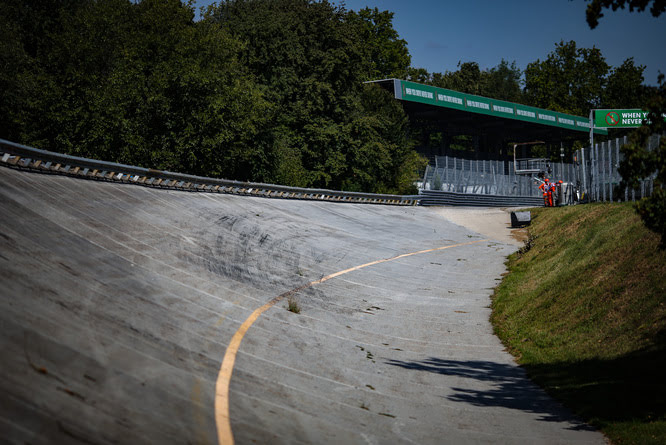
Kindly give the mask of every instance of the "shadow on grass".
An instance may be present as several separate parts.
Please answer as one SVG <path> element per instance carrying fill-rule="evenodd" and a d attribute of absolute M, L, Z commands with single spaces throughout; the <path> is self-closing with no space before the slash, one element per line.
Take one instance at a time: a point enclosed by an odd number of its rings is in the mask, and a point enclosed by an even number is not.
<path fill-rule="evenodd" d="M 523 365 L 530 378 L 545 388 L 549 394 L 562 402 L 575 413 L 587 421 L 602 429 L 617 423 L 630 423 L 647 425 L 661 422 L 660 431 L 664 429 L 663 422 L 666 422 L 666 348 L 663 341 L 665 336 L 662 334 L 659 342 L 651 348 L 613 359 L 591 359 L 570 363 L 542 364 Z"/>
<path fill-rule="evenodd" d="M 413 361 L 387 360 L 388 364 L 410 370 L 426 372 L 475 380 L 486 383 L 482 385 L 474 384 L 469 387 L 485 386 L 484 390 L 458 387 L 453 387 L 454 394 L 447 397 L 448 400 L 483 407 L 500 407 L 518 410 L 539 415 L 539 420 L 550 422 L 565 422 L 570 423 L 568 429 L 577 430 L 596 430 L 590 426 L 576 419 L 571 413 L 555 402 L 527 378 L 523 369 L 514 365 L 503 364 L 487 361 L 462 361 L 431 358 L 421 361 Z"/>

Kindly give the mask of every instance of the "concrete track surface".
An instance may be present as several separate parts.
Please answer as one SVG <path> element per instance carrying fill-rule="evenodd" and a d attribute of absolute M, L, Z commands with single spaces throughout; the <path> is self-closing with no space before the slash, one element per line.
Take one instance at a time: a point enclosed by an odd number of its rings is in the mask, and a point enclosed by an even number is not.
<path fill-rule="evenodd" d="M 503 260 L 516 246 L 484 237 L 448 220 L 435 209 L 265 199 L 162 190 L 0 168 L 0 442 L 35 444 L 50 443 L 217 443 L 215 396 L 221 362 L 232 336 L 255 309 L 285 292 L 338 271 L 406 253 L 461 244 L 457 246 L 371 265 L 294 293 L 300 314 L 289 312 L 285 300 L 263 313 L 246 333 L 238 353 L 230 385 L 230 417 L 235 443 L 338 443 L 342 444 L 449 443 L 605 443 L 602 435 L 578 421 L 531 383 L 493 334 L 489 321 L 489 296 L 504 270 Z"/>

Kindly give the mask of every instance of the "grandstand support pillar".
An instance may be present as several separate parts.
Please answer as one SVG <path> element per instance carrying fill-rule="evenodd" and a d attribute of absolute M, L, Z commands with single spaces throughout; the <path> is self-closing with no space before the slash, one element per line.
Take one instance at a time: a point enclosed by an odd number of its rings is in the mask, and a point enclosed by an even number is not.
<path fill-rule="evenodd" d="M 488 136 L 488 150 L 487 150 L 490 155 L 489 159 L 494 158 L 499 159 L 507 157 L 506 148 L 506 144 L 504 144 L 504 136 L 499 133 L 494 133 Z"/>
<path fill-rule="evenodd" d="M 444 153 L 442 154 L 447 155 L 450 147 L 450 136 L 447 132 L 443 131 L 441 132 L 442 138 L 442 149 Z"/>
<path fill-rule="evenodd" d="M 480 141 L 481 139 L 479 134 L 475 132 L 472 136 L 473 149 L 475 154 L 476 159 L 479 159 L 480 149 L 481 145 Z"/>

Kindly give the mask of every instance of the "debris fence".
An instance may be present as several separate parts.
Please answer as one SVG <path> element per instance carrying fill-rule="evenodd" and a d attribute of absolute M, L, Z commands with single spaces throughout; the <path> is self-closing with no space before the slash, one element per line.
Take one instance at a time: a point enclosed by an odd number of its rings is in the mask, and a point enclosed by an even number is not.
<path fill-rule="evenodd" d="M 515 175 L 514 161 L 480 160 L 464 159 L 446 156 L 435 157 L 435 166 L 429 165 L 426 170 L 423 180 L 422 190 L 435 190 L 471 194 L 481 194 L 505 196 L 514 196 L 537 197 L 541 196 L 541 192 L 538 188 L 539 181 L 535 176 Z M 575 170 L 573 164 L 557 163 L 551 163 L 547 165 L 550 170 L 548 177 L 568 183 L 575 179 Z"/>
<path fill-rule="evenodd" d="M 586 147 L 575 152 L 574 161 L 579 172 L 580 189 L 583 200 L 596 201 L 634 201 L 651 195 L 653 191 L 656 177 L 656 171 L 649 177 L 640 181 L 638 187 L 634 189 L 625 188 L 620 191 L 619 187 L 621 179 L 618 169 L 623 158 L 620 148 L 629 142 L 627 136 L 596 144 L 592 147 Z M 648 150 L 652 151 L 658 147 L 662 136 L 653 134 L 648 141 Z"/>
<path fill-rule="evenodd" d="M 652 195 L 656 173 L 641 181 L 636 189 L 618 189 L 621 179 L 618 168 L 622 158 L 620 147 L 627 143 L 627 138 L 623 137 L 603 142 L 575 151 L 571 163 L 551 162 L 546 164 L 546 176 L 556 181 L 562 180 L 567 203 L 582 201 L 627 201 L 640 199 Z M 513 161 L 484 160 L 465 159 L 448 156 L 436 156 L 434 165 L 427 166 L 420 188 L 421 191 L 440 191 L 476 195 L 489 195 L 517 197 L 539 197 L 543 194 L 538 188 L 539 180 L 536 176 L 516 175 Z M 649 140 L 648 150 L 656 149 L 662 136 L 654 135 Z"/>

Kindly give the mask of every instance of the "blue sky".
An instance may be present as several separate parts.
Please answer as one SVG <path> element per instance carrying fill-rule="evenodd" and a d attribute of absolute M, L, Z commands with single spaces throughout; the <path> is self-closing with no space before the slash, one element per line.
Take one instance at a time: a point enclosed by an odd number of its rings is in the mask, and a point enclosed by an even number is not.
<path fill-rule="evenodd" d="M 516 64 L 523 71 L 529 62 L 545 59 L 558 42 L 574 40 L 579 47 L 598 47 L 611 66 L 619 66 L 626 58 L 633 57 L 636 65 L 645 65 L 645 84 L 656 85 L 658 72 L 666 73 L 666 15 L 655 18 L 647 11 L 639 13 L 622 10 L 607 10 L 596 29 L 590 30 L 585 20 L 586 1 L 582 0 L 464 0 L 460 1 L 438 0 L 344 0 L 345 8 L 357 10 L 366 6 L 394 12 L 394 27 L 402 38 L 407 41 L 412 60 L 412 66 L 424 68 L 431 72 L 456 71 L 458 62 L 478 62 L 482 70 L 498 65 L 503 58 Z M 196 0 L 198 6 L 210 4 L 212 0 Z M 339 5 L 341 1 L 331 0 Z"/>

